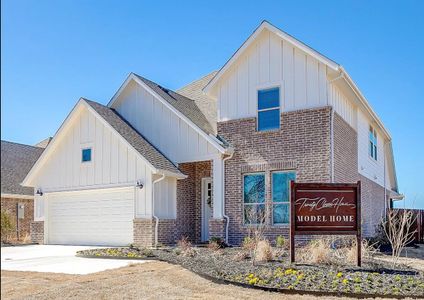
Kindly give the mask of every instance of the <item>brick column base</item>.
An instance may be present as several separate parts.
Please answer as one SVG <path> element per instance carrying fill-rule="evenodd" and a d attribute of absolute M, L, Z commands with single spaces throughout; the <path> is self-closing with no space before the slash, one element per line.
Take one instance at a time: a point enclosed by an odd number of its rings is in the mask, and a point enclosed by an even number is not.
<path fill-rule="evenodd" d="M 44 221 L 35 221 L 30 223 L 30 234 L 32 243 L 43 244 L 44 244 Z"/>
<path fill-rule="evenodd" d="M 210 220 L 209 218 L 209 236 L 212 237 L 216 237 L 220 238 L 225 239 L 225 223 L 226 223 L 225 219 L 215 219 L 211 218 Z"/>
<path fill-rule="evenodd" d="M 141 247 L 153 247 L 155 242 L 155 226 L 156 222 L 155 219 L 133 219 L 133 240 L 135 245 Z M 176 220 L 172 219 L 159 219 L 158 228 L 158 243 L 165 245 L 171 245 L 175 244 Z"/>

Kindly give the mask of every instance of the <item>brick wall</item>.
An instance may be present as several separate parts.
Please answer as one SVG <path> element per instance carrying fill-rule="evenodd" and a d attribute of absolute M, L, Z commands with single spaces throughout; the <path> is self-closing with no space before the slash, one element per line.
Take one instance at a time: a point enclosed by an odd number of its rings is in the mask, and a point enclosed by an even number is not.
<path fill-rule="evenodd" d="M 382 216 L 384 215 L 385 211 L 384 188 L 378 184 L 364 176 L 360 175 L 361 185 L 361 207 L 362 215 L 361 213 L 362 223 L 362 235 L 365 237 L 369 237 L 374 235 L 376 227 L 380 224 Z"/>
<path fill-rule="evenodd" d="M 133 219 L 133 240 L 135 245 L 143 247 L 153 247 L 155 243 L 155 226 L 156 222 L 155 219 Z M 158 243 L 165 245 L 171 245 L 175 244 L 176 220 L 170 219 L 159 219 L 158 226 Z"/>
<path fill-rule="evenodd" d="M 201 190 L 202 178 L 208 177 L 212 177 L 211 170 L 211 161 L 203 161 L 205 162 L 187 163 L 179 164 L 179 168 L 188 178 L 177 181 L 177 218 L 176 223 L 178 230 L 175 238 L 178 240 L 183 236 L 188 237 L 193 242 L 198 243 L 201 239 Z"/>
<path fill-rule="evenodd" d="M 42 244 L 44 244 L 44 221 L 35 221 L 30 223 L 30 230 L 31 240 L 33 243 Z"/>
<path fill-rule="evenodd" d="M 9 215 L 15 230 L 17 229 L 17 217 L 16 219 L 17 213 L 17 204 L 19 203 L 24 205 L 24 218 L 19 220 L 19 237 L 21 241 L 25 236 L 30 235 L 30 225 L 34 218 L 34 203 L 33 199 L 8 198 L 1 197 L 1 210 L 6 211 Z M 10 236 L 14 240 L 18 238 L 18 232 L 16 232 Z"/>
<path fill-rule="evenodd" d="M 267 132 L 256 132 L 256 118 L 248 118 L 223 122 L 218 123 L 218 134 L 227 140 L 235 149 L 234 158 L 227 160 L 225 168 L 226 184 L 225 188 L 226 206 L 226 213 L 230 217 L 229 232 L 229 243 L 234 244 L 239 244 L 248 231 L 248 227 L 243 225 L 242 175 L 247 172 L 266 171 L 266 201 L 270 206 L 271 198 L 270 175 L 271 170 L 295 170 L 298 182 L 330 182 L 331 167 L 330 162 L 330 132 L 331 110 L 330 106 L 324 108 L 301 110 L 281 114 L 281 128 L 275 131 Z M 288 235 L 288 226 L 271 226 L 266 235 L 273 240 L 277 235 Z"/>
<path fill-rule="evenodd" d="M 333 127 L 334 137 L 334 182 L 339 183 L 354 183 L 359 180 L 358 165 L 358 140 L 357 133 L 341 116 L 334 112 L 334 123 Z"/>

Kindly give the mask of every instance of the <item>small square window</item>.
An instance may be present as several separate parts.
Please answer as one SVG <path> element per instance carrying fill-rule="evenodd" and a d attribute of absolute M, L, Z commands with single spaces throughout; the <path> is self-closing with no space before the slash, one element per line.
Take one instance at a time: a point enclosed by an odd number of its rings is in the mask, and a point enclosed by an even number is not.
<path fill-rule="evenodd" d="M 91 148 L 86 148 L 88 149 L 82 149 L 82 162 L 90 162 L 91 160 Z"/>

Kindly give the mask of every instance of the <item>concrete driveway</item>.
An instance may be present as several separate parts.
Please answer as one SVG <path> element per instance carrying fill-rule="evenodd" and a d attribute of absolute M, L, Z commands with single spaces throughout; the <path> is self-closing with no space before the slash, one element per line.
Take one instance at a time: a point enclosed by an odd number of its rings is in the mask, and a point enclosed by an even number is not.
<path fill-rule="evenodd" d="M 28 245 L 30 246 L 1 247 L 1 269 L 12 271 L 25 271 L 46 272 L 72 274 L 87 274 L 123 267 L 135 263 L 142 263 L 145 261 L 137 260 L 101 259 L 93 258 L 95 259 L 76 257 L 76 251 L 100 247 L 82 246 L 44 245 Z"/>

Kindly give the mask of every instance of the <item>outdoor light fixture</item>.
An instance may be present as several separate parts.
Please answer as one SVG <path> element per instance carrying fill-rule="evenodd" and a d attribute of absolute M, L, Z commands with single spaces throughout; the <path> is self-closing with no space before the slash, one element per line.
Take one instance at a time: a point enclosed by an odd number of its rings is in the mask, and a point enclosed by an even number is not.
<path fill-rule="evenodd" d="M 140 181 L 142 180 L 138 180 L 136 183 L 136 187 L 140 188 L 138 189 L 143 189 L 144 186 L 142 182 Z"/>
<path fill-rule="evenodd" d="M 37 189 L 36 194 L 40 196 L 44 195 L 42 194 L 44 193 L 40 190 L 42 189 Z"/>

